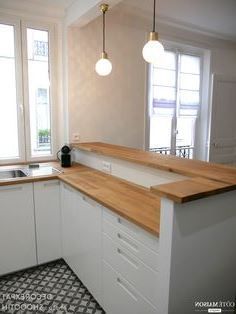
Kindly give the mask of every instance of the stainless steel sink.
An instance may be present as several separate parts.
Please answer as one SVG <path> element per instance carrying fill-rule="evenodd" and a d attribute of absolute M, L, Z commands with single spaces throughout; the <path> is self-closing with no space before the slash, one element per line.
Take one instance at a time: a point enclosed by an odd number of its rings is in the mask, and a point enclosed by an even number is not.
<path fill-rule="evenodd" d="M 12 169 L 10 170 L 6 170 L 0 171 L 0 180 L 6 180 L 15 178 L 26 177 L 27 175 L 20 169 Z"/>

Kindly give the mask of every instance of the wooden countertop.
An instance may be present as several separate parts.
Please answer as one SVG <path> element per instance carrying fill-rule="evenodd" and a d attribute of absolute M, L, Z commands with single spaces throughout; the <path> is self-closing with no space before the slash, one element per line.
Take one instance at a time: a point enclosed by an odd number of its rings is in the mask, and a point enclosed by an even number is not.
<path fill-rule="evenodd" d="M 236 189 L 236 168 L 197 160 L 185 159 L 170 155 L 164 155 L 148 152 L 142 150 L 97 142 L 90 143 L 86 143 L 72 144 L 73 147 L 82 150 L 116 158 L 158 169 L 179 174 L 190 177 L 190 179 L 162 185 L 151 187 L 151 191 L 160 196 L 163 196 L 171 199 L 178 203 L 182 203 L 213 195 Z"/>
<path fill-rule="evenodd" d="M 63 171 L 63 173 L 37 177 L 25 177 L 9 180 L 0 181 L 0 186 L 7 185 L 18 184 L 48 180 L 58 179 L 66 183 L 72 187 L 85 194 L 99 203 L 115 212 L 121 216 L 140 226 L 147 231 L 159 237 L 160 223 L 160 198 L 153 193 L 148 189 L 131 183 L 88 167 L 78 164 L 73 165 L 71 168 L 61 168 L 58 162 L 42 163 L 51 166 Z M 2 169 L 16 168 L 16 166 L 3 166 Z M 16 165 L 20 168 L 22 166 Z"/>
<path fill-rule="evenodd" d="M 0 180 L 0 186 L 10 185 L 26 183 L 41 181 L 58 179 L 60 175 L 65 174 L 67 174 L 76 170 L 79 165 L 76 164 L 69 168 L 63 168 L 60 166 L 59 162 L 55 161 L 51 161 L 53 162 L 43 162 L 39 163 L 39 165 L 44 166 L 50 166 L 62 172 L 61 174 L 59 173 L 55 173 L 47 175 L 19 177 L 6 180 Z M 1 170 L 20 169 L 24 169 L 25 166 L 26 168 L 26 163 L 22 163 L 22 164 L 2 166 L 0 166 L 0 172 Z"/>
<path fill-rule="evenodd" d="M 152 193 L 151 193 L 149 189 L 136 185 L 126 181 L 93 169 L 83 166 L 82 166 L 73 173 L 60 175 L 60 180 L 85 194 L 106 207 L 112 210 L 123 217 L 138 225 L 149 232 L 155 235 L 159 235 L 160 225 L 160 198 Z"/>

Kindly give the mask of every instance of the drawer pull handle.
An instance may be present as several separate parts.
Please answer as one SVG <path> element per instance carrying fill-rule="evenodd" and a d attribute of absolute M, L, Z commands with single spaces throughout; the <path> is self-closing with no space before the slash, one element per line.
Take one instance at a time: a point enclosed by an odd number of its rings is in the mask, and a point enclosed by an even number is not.
<path fill-rule="evenodd" d="M 12 186 L 14 187 L 10 186 L 9 186 L 2 188 L 0 191 L 0 192 L 3 191 L 19 191 L 23 189 L 23 186 Z"/>
<path fill-rule="evenodd" d="M 125 290 L 137 303 L 137 299 L 133 292 L 131 292 L 128 286 L 118 277 L 117 280 L 117 282 L 122 289 Z"/>
<path fill-rule="evenodd" d="M 83 201 L 84 201 L 91 205 L 92 206 L 96 206 L 97 203 L 88 197 L 83 195 L 82 197 Z"/>
<path fill-rule="evenodd" d="M 119 248 L 117 248 L 117 251 L 119 255 L 121 255 L 123 259 L 124 259 L 134 267 L 137 269 L 138 269 L 138 261 L 137 263 L 134 259 L 124 252 Z"/>
<path fill-rule="evenodd" d="M 59 184 L 59 182 L 57 181 L 55 182 L 50 182 L 44 183 L 44 187 L 54 186 L 58 186 Z"/>
<path fill-rule="evenodd" d="M 138 248 L 136 244 L 135 244 L 129 239 L 119 233 L 117 233 L 117 237 L 123 242 L 131 248 L 136 252 L 138 251 Z"/>
<path fill-rule="evenodd" d="M 72 188 L 69 186 L 64 184 L 63 186 L 65 190 L 72 192 L 74 192 L 73 188 Z"/>

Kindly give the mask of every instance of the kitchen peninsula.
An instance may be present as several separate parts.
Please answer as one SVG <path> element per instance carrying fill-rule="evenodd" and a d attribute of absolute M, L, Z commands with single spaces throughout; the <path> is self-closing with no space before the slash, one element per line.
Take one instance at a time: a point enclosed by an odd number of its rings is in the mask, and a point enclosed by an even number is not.
<path fill-rule="evenodd" d="M 112 175 L 129 181 L 147 188 L 155 195 L 160 196 L 160 206 L 156 210 L 156 215 L 160 215 L 158 259 L 158 289 L 157 293 L 159 314 L 193 313 L 200 308 L 195 307 L 195 302 L 208 301 L 222 301 L 231 300 L 231 304 L 235 297 L 235 290 L 236 274 L 235 270 L 236 260 L 236 169 L 218 164 L 212 164 L 201 161 L 183 159 L 173 156 L 166 156 L 125 147 L 101 143 L 83 143 L 74 145 L 75 151 L 75 160 L 85 165 L 101 171 L 108 170 Z"/>
<path fill-rule="evenodd" d="M 21 269 L 63 257 L 108 314 L 128 313 L 133 314 L 190 314 L 200 309 L 195 305 L 207 301 L 234 301 L 236 278 L 235 274 L 236 256 L 235 242 L 236 236 L 236 169 L 220 165 L 156 154 L 120 146 L 101 143 L 72 144 L 74 163 L 73 167 L 49 176 L 0 181 L 0 205 L 7 210 L 6 215 L 15 211 L 15 204 L 22 209 L 22 216 L 18 220 L 17 234 L 20 246 L 25 241 L 29 244 L 22 258 L 18 247 L 18 256 L 10 256 L 14 250 L 6 252 L 4 261 L 0 268 L 1 274 L 17 270 L 13 263 L 14 257 Z M 6 229 L 2 228 L 0 238 L 4 239 Z M 52 163 L 53 167 L 59 168 L 57 163 Z M 12 241 L 12 249 L 17 244 Z M 8 263 L 9 255 L 12 262 Z M 10 192 L 12 196 L 9 201 Z M 24 236 L 20 237 L 22 231 Z"/>

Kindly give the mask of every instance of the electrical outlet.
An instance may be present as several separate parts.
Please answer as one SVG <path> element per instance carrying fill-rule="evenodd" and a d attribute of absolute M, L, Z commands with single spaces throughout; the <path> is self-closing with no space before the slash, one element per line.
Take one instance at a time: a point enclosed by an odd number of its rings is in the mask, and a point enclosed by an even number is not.
<path fill-rule="evenodd" d="M 73 143 L 74 141 L 75 143 L 80 141 L 80 135 L 77 133 L 74 133 L 72 136 Z"/>
<path fill-rule="evenodd" d="M 102 161 L 102 169 L 104 172 L 111 173 L 112 167 L 111 168 L 111 163 L 110 162 Z"/>

